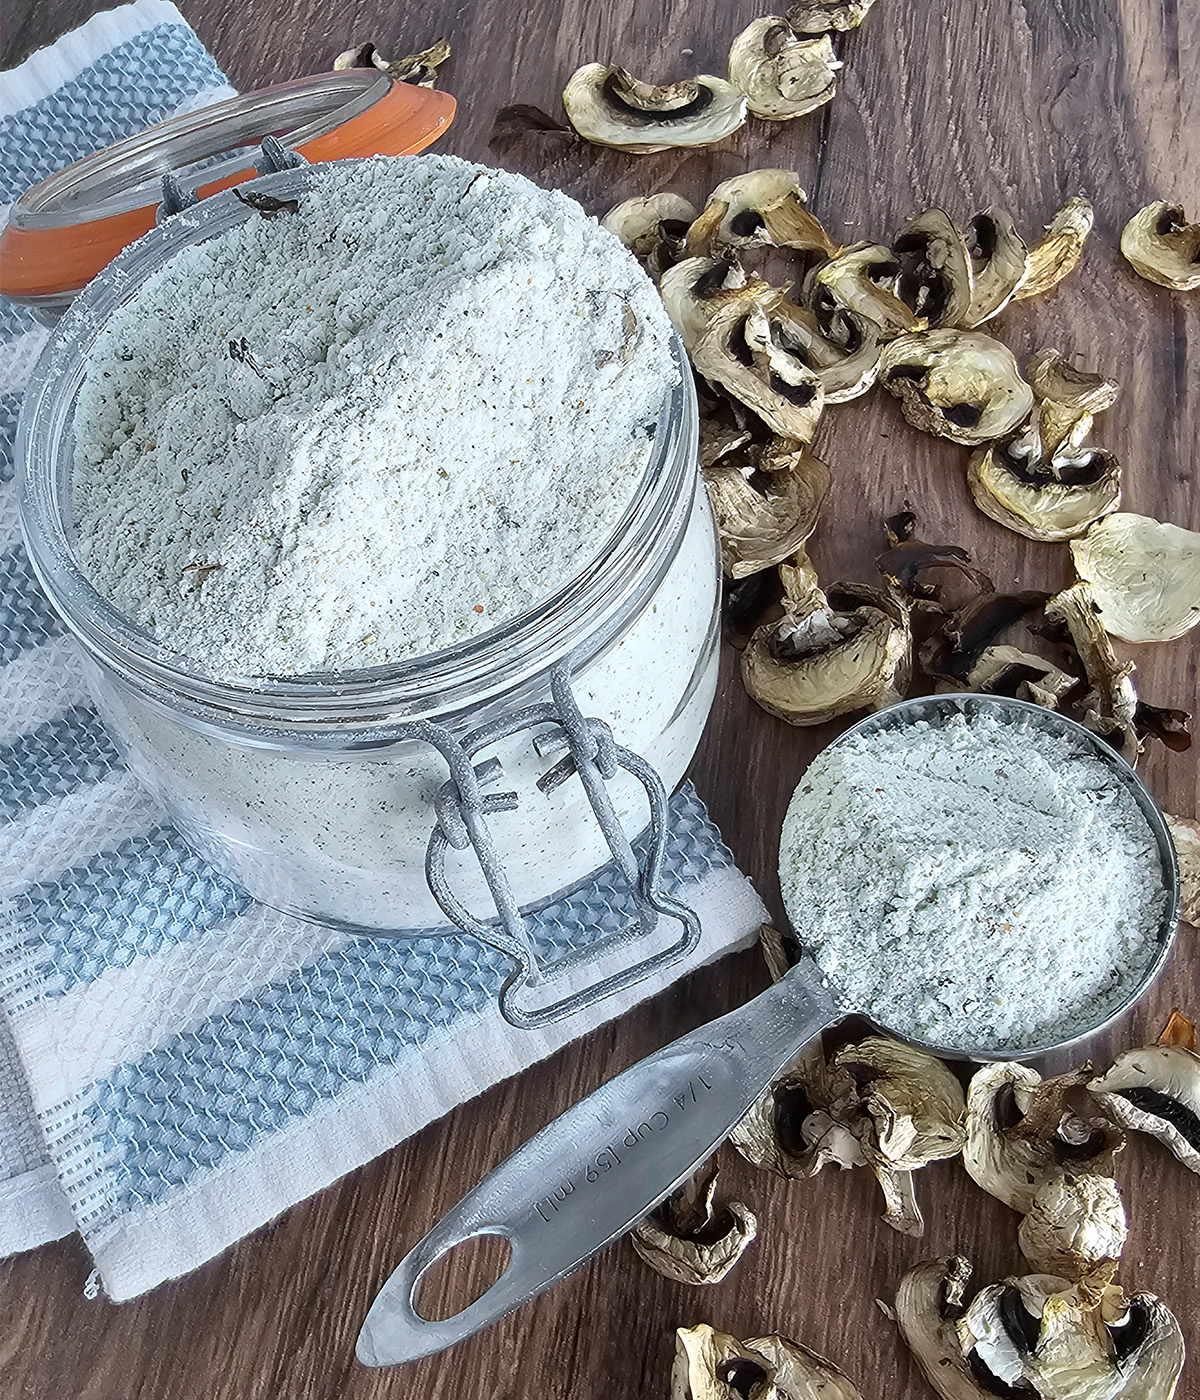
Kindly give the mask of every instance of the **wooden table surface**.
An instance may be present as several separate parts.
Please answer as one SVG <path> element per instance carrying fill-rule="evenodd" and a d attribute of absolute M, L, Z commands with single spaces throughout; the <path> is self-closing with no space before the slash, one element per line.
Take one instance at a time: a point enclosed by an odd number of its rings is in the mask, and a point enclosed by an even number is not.
<path fill-rule="evenodd" d="M 924 1240 L 905 1239 L 882 1225 L 873 1181 L 864 1170 L 789 1184 L 730 1160 L 724 1185 L 758 1212 L 761 1236 L 723 1285 L 695 1290 L 660 1279 L 622 1243 L 486 1335 L 411 1369 L 371 1372 L 355 1366 L 352 1342 L 369 1301 L 396 1261 L 456 1198 L 555 1113 L 645 1053 L 739 1002 L 766 982 L 758 955 L 747 954 L 694 976 L 638 1011 L 470 1104 L 283 1217 L 196 1273 L 125 1306 L 81 1296 L 90 1261 L 73 1239 L 0 1264 L 0 1394 L 8 1400 L 501 1400 L 621 1400 L 666 1394 L 675 1327 L 704 1320 L 741 1335 L 781 1330 L 834 1357 L 874 1400 L 928 1394 L 875 1298 L 890 1298 L 903 1270 L 930 1254 L 967 1253 L 988 1282 L 1017 1267 L 1016 1216 L 974 1186 L 955 1162 L 927 1169 L 917 1181 L 928 1224 Z M 821 112 L 789 124 L 752 123 L 716 151 L 643 157 L 533 140 L 507 159 L 600 212 L 620 197 L 672 187 L 700 202 L 715 181 L 762 164 L 795 169 L 835 237 L 887 237 L 910 212 L 938 203 L 960 218 L 997 201 L 1033 234 L 1068 195 L 1083 191 L 1096 203 L 1097 225 L 1080 268 L 1058 291 L 1006 311 L 994 327 L 1020 357 L 1045 344 L 1122 380 L 1124 392 L 1095 435 L 1124 462 L 1127 508 L 1200 528 L 1200 294 L 1174 294 L 1134 277 L 1116 252 L 1123 221 L 1150 198 L 1175 197 L 1200 214 L 1200 7 L 1188 0 L 991 0 L 982 4 L 880 1 L 862 29 L 843 39 L 839 96 Z M 235 84 L 245 88 L 329 67 L 337 51 L 367 37 L 397 56 L 446 34 L 455 48 L 441 84 L 458 95 L 460 116 L 442 149 L 484 159 L 494 112 L 517 100 L 555 110 L 564 78 L 583 61 L 613 60 L 654 81 L 722 69 L 730 39 L 768 6 L 737 0 L 523 0 L 347 0 L 177 0 Z M 1060 587 L 1070 578 L 1067 548 L 1027 542 L 979 515 L 964 489 L 961 449 L 910 430 L 889 396 L 877 393 L 827 413 L 816 446 L 833 468 L 834 488 L 811 552 L 823 576 L 871 580 L 883 516 L 912 503 L 925 538 L 968 545 L 999 586 Z M 836 727 L 794 731 L 747 700 L 727 653 L 721 691 L 693 776 L 744 868 L 777 907 L 774 848 L 782 812 L 799 773 Z M 1132 1222 L 1121 1280 L 1164 1296 L 1200 1354 L 1199 1180 L 1144 1138 L 1123 1153 L 1117 1166 Z M 1111 1044 L 1152 1040 L 1172 1005 L 1200 1012 L 1200 942 L 1185 927 L 1172 968 Z M 1159 704 L 1195 706 L 1200 632 L 1136 652 L 1142 695 Z M 91 0 L 9 0 L 4 61 L 9 64 L 98 8 Z M 1142 770 L 1166 809 L 1191 815 L 1197 810 L 1197 754 L 1150 749 Z M 1200 1396 L 1200 1360 L 1194 1360 L 1178 1394 Z"/>

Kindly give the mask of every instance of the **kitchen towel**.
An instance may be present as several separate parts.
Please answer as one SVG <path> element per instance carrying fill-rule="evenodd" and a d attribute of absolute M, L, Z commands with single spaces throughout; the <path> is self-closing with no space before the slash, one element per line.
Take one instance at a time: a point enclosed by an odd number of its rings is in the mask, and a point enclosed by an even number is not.
<path fill-rule="evenodd" d="M 691 970 L 753 940 L 766 911 L 688 786 L 673 797 L 664 884 L 702 917 L 702 943 L 685 963 L 544 1031 L 515 1031 L 497 1014 L 496 994 L 510 963 L 489 948 L 450 931 L 411 940 L 355 937 L 259 907 L 194 854 L 129 775 L 88 702 L 79 656 L 34 582 L 19 538 L 12 448 L 21 395 L 48 334 L 25 308 L 0 300 L 0 1253 L 14 1252 L 78 1229 L 89 1246 L 109 1297 L 126 1299 L 195 1267 L 284 1210 L 502 1079 L 519 1072 Z M 170 115 L 230 94 L 222 74 L 175 8 L 161 0 L 139 0 L 93 19 L 0 79 L 0 205 L 64 164 Z M 555 995 L 628 959 L 611 941 L 632 923 L 632 901 L 609 869 L 530 920 L 544 962 L 594 947 L 581 968 L 553 985 Z"/>

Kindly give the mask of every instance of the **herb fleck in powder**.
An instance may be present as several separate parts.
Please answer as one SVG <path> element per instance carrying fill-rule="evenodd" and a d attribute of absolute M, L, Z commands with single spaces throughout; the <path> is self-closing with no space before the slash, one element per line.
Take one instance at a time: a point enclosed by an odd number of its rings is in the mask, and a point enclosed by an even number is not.
<path fill-rule="evenodd" d="M 1068 1038 L 1114 1010 L 1135 988 L 1153 957 L 1164 904 L 1159 853 L 1135 800 L 1100 759 L 1066 738 L 1026 722 L 1012 723 L 978 712 L 855 735 L 816 758 L 796 790 L 782 829 L 780 872 L 784 902 L 798 937 L 849 1003 L 892 1029 L 935 1044 L 992 1049 L 1015 1048 Z"/>
<path fill-rule="evenodd" d="M 676 377 L 662 301 L 629 252 L 570 199 L 516 176 L 448 157 L 422 156 L 317 166 L 296 210 L 250 221 L 178 253 L 112 318 L 95 345 L 76 413 L 75 509 L 80 554 L 96 588 L 123 612 L 217 675 L 332 671 L 388 664 L 442 649 L 515 617 L 570 583 L 599 552 L 636 493 L 666 393 Z"/>

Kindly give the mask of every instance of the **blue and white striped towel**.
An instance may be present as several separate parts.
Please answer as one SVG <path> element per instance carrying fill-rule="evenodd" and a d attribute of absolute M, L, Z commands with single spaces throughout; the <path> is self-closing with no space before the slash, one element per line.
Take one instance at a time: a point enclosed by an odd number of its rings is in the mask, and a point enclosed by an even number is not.
<path fill-rule="evenodd" d="M 398 942 L 352 937 L 258 907 L 192 853 L 127 773 L 86 700 L 74 647 L 36 587 L 20 542 L 13 479 L 13 438 L 21 395 L 47 334 L 24 308 L 0 300 L 0 1255 L 81 1230 L 111 1298 L 125 1299 L 198 1265 L 282 1211 L 486 1088 L 528 1066 L 690 970 L 752 940 L 766 912 L 688 787 L 673 798 L 667 883 L 702 916 L 703 942 L 687 964 L 544 1032 L 514 1032 L 497 1014 L 495 996 L 508 964 L 497 953 L 455 934 Z M 229 94 L 221 72 L 171 4 L 139 0 L 96 18 L 0 79 L 0 204 L 66 163 L 166 116 Z M 546 962 L 628 926 L 631 902 L 605 873 L 537 918 L 539 953 Z M 590 979 L 627 955 L 604 953 L 580 974 Z"/>

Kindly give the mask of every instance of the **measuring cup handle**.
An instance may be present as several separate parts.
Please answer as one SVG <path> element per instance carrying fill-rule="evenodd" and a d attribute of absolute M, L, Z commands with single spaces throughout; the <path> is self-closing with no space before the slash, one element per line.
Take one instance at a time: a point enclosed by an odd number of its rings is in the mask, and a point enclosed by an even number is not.
<path fill-rule="evenodd" d="M 482 1330 L 541 1293 L 629 1229 L 710 1156 L 775 1075 L 814 1037 L 840 1015 L 814 965 L 804 960 L 777 983 L 749 1003 L 649 1056 L 582 1100 L 532 1138 L 458 1203 L 401 1262 L 375 1299 L 358 1338 L 357 1356 L 364 1365 L 390 1365 L 433 1354 Z M 512 1256 L 504 1273 L 481 1297 L 455 1316 L 439 1321 L 424 1320 L 415 1309 L 416 1292 L 425 1270 L 460 1243 L 483 1234 L 497 1234 L 509 1241 Z"/>

